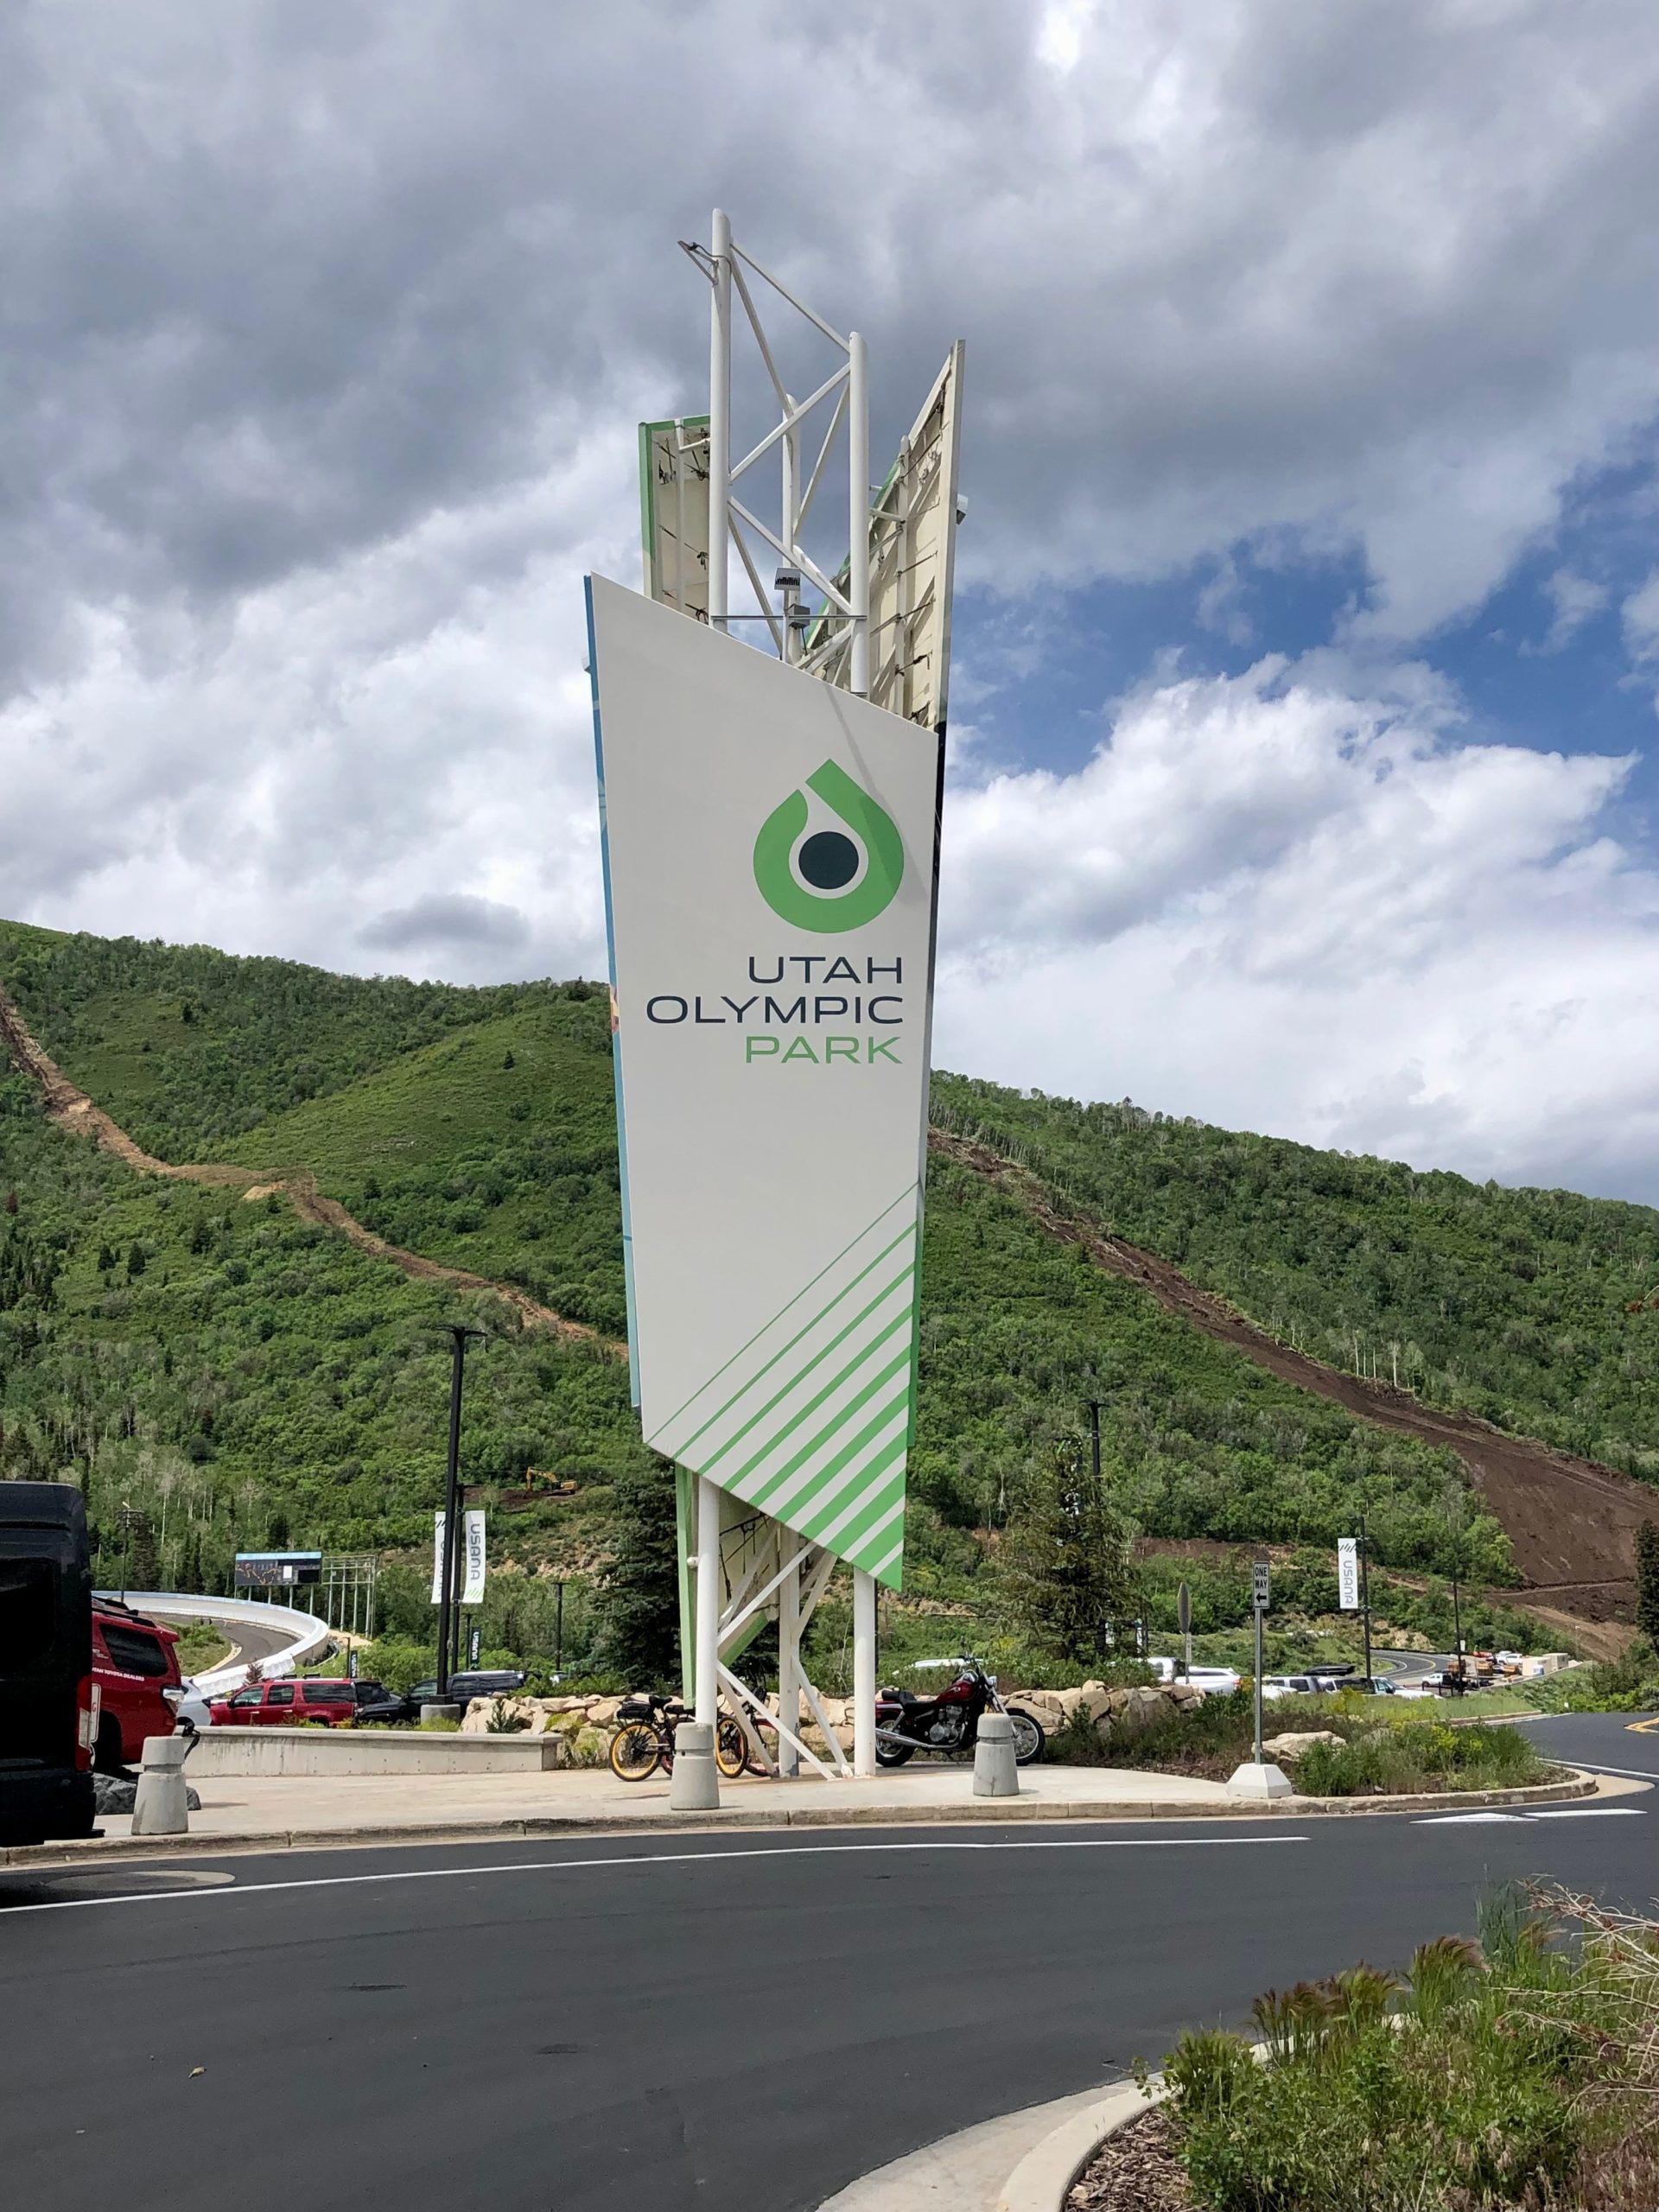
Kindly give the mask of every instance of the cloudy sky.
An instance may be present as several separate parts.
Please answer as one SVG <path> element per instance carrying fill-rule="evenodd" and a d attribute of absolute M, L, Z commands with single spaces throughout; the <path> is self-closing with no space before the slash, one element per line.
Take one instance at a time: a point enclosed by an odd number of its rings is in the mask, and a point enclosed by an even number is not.
<path fill-rule="evenodd" d="M 96 0 L 0 14 L 0 910 L 19 918 L 467 981 L 603 969 L 580 576 L 638 575 L 634 423 L 703 403 L 707 290 L 674 241 L 708 238 L 709 207 L 871 351 L 877 457 L 903 429 L 951 338 L 968 340 L 968 422 L 938 1040 L 944 1065 L 1465 1170 L 1659 1200 L 1659 855 L 1653 833 L 1659 613 L 1659 53 L 1649 0 L 931 0 L 808 12 L 731 0 L 545 3 Z"/>

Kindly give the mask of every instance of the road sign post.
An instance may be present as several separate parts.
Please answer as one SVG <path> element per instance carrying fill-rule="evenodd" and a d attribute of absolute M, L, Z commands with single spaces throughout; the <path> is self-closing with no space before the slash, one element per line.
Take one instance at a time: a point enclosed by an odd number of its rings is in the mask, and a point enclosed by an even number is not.
<path fill-rule="evenodd" d="M 1190 1677 L 1192 1669 L 1192 1608 L 1190 1586 L 1184 1579 L 1179 1585 L 1177 1599 L 1178 1622 L 1184 1641 L 1183 1677 Z"/>
<path fill-rule="evenodd" d="M 1252 1569 L 1252 1603 L 1254 1647 L 1254 1758 L 1258 1769 L 1263 1764 L 1263 1618 L 1270 1601 L 1270 1568 L 1268 1561 L 1254 1562 Z"/>
<path fill-rule="evenodd" d="M 1230 1792 L 1236 1796 L 1256 1800 L 1276 1799 L 1291 1794 L 1292 1784 L 1277 1765 L 1265 1761 L 1263 1734 L 1263 1619 L 1270 1602 L 1270 1568 L 1268 1561 L 1262 1560 L 1252 1564 L 1251 1579 L 1254 1660 L 1253 1728 L 1253 1761 L 1238 1768 L 1229 1781 Z"/>

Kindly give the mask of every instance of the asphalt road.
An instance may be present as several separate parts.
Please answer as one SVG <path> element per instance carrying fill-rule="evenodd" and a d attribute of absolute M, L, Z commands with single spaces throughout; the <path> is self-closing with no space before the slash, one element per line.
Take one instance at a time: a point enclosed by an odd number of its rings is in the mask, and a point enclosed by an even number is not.
<path fill-rule="evenodd" d="M 1545 1809 L 1532 1816 L 1096 1826 L 668 1837 L 212 1859 L 88 1874 L 0 1875 L 0 2132 L 8 2199 L 35 2212 L 804 2212 L 858 2174 L 963 2125 L 1112 2077 L 1197 2020 L 1241 2018 L 1259 1989 L 1367 1959 L 1400 1964 L 1423 1938 L 1471 1927 L 1482 1886 L 1509 1875 L 1542 1876 L 1643 1907 L 1655 1893 L 1656 1796 L 1618 1807 Z M 1659 1770 L 1659 1740 L 1600 1726 L 1541 1722 L 1547 1740 L 1612 1745 Z"/>

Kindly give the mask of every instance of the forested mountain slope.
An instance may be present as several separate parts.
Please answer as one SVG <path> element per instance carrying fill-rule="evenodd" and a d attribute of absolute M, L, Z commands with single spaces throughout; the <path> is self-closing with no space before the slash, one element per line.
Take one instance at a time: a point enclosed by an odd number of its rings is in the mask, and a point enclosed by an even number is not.
<path fill-rule="evenodd" d="M 443 1362 L 435 1328 L 457 1294 L 404 1275 L 337 1233 L 339 1208 L 409 1252 L 511 1284 L 604 1338 L 621 1333 L 622 1298 L 607 999 L 585 982 L 482 990 L 337 977 L 289 963 L 0 925 L 0 978 L 41 1045 L 127 1135 L 164 1161 L 224 1174 L 221 1188 L 136 1175 L 47 1121 L 39 1085 L 14 1079 L 0 1096 L 0 1175 L 18 1202 L 0 1221 L 0 1468 L 82 1470 L 99 1506 L 190 1484 L 197 1539 L 223 1552 L 284 1526 L 296 1542 L 416 1542 L 438 1491 Z M 985 1533 L 1016 1516 L 1033 1469 L 1098 1395 L 1118 1494 L 1149 1535 L 1329 1543 L 1367 1499 L 1381 1558 L 1400 1566 L 1512 1580 L 1512 1551 L 1452 1453 L 1419 1435 L 1387 1433 L 1103 1267 L 1087 1239 L 1060 1237 L 1024 1192 L 948 1146 L 932 1160 L 925 1249 L 922 1398 L 909 1534 L 912 1587 L 956 1589 L 983 1564 Z M 1320 1250 L 1344 1255 L 1329 1295 L 1367 1326 L 1368 1175 L 1389 1192 L 1406 1172 L 1150 1120 L 1132 1111 L 1071 1108 L 940 1077 L 935 1119 L 985 1131 L 1154 1252 L 1184 1245 L 1188 1272 L 1245 1305 L 1256 1243 L 1313 1310 Z M 466 1448 L 471 1480 L 512 1484 L 531 1465 L 579 1472 L 601 1510 L 606 1477 L 638 1456 L 622 1363 L 602 1343 L 573 1344 L 498 1312 L 486 1381 L 469 1401 Z M 1606 1306 L 1604 1213 L 1618 1217 L 1624 1283 L 1655 1215 L 1580 1200 L 1602 1237 L 1558 1235 L 1531 1278 L 1512 1243 L 1535 1194 L 1479 1192 L 1453 1178 L 1433 1178 L 1436 1211 L 1403 1210 L 1397 1271 L 1431 1298 L 1449 1266 L 1505 1320 L 1507 1292 L 1479 1288 L 1488 1245 L 1507 1251 L 1516 1284 L 1548 1276 L 1586 1313 Z M 1308 1160 L 1306 1222 L 1281 1160 L 1264 1194 L 1244 1171 L 1255 1147 Z M 334 1204 L 335 1215 L 296 1220 L 287 1192 L 245 1197 L 281 1178 Z M 1461 1377 L 1482 1373 L 1478 1332 L 1465 1317 Z M 515 1522 L 527 1541 L 559 1540 L 550 1515 Z M 1654 1442 L 1628 1389 L 1631 1455 Z"/>

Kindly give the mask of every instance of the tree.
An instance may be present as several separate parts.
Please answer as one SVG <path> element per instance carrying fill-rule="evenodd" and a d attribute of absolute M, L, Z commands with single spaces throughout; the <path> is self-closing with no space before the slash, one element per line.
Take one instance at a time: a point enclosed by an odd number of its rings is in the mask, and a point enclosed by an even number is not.
<path fill-rule="evenodd" d="M 1659 1525 L 1645 1520 L 1637 1529 L 1635 1548 L 1637 1592 L 1636 1610 L 1638 1629 L 1656 1649 L 1659 1651 Z"/>
<path fill-rule="evenodd" d="M 678 1544 L 673 1471 L 665 1463 L 631 1466 L 614 1479 L 612 1547 L 599 1578 L 600 1662 L 606 1670 L 621 1675 L 634 1688 L 671 1687 L 677 1683 L 679 1666 Z"/>
<path fill-rule="evenodd" d="M 130 1245 L 127 1262 L 127 1270 L 130 1278 L 136 1278 L 144 1272 L 146 1265 L 146 1257 L 141 1243 L 136 1238 Z"/>
<path fill-rule="evenodd" d="M 1059 1660 L 1082 1664 L 1098 1664 L 1131 1654 L 1139 1596 L 1127 1526 L 1110 1504 L 1075 1443 L 1059 1445 L 1033 1485 L 1023 1514 L 1005 1536 L 998 1557 L 998 1577 L 1004 1604 L 1032 1643 Z"/>

